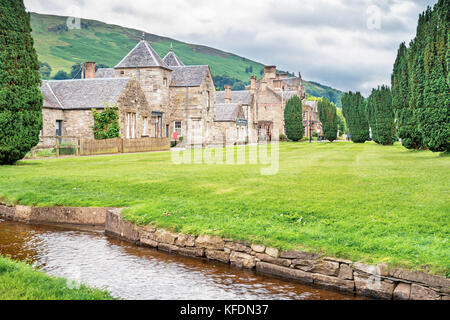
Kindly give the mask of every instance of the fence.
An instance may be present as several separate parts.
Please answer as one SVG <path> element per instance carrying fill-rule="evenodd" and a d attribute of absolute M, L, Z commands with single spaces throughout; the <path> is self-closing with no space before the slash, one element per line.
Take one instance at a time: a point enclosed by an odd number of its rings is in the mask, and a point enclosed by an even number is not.
<path fill-rule="evenodd" d="M 41 137 L 41 141 L 39 145 L 31 150 L 31 157 L 50 156 L 59 157 L 65 155 L 86 156 L 93 155 L 146 152 L 159 151 L 165 151 L 170 149 L 170 138 L 152 138 L 130 139 L 122 139 L 120 138 L 101 140 L 84 139 L 76 137 L 64 137 L 54 136 L 52 137 Z"/>

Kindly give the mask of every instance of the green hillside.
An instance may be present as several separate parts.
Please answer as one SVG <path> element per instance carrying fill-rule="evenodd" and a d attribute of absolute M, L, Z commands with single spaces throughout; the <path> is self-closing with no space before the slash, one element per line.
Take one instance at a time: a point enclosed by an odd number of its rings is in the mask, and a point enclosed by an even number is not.
<path fill-rule="evenodd" d="M 68 30 L 67 25 L 67 17 L 31 13 L 31 21 L 36 48 L 41 62 L 49 64 L 52 68 L 51 77 L 61 70 L 70 74 L 71 68 L 74 64 L 91 61 L 108 66 L 113 67 L 131 50 L 142 37 L 142 31 L 104 23 L 98 21 L 82 19 L 81 30 Z M 251 75 L 262 76 L 263 64 L 229 53 L 212 48 L 204 46 L 190 44 L 152 34 L 146 34 L 146 39 L 151 41 L 153 47 L 162 58 L 169 51 L 171 42 L 177 54 L 186 65 L 210 65 L 213 76 L 231 78 L 230 81 L 248 83 Z M 340 91 L 310 82 L 306 84 L 308 94 L 320 97 L 324 96 L 329 98 Z M 338 103 L 336 99 L 330 99 Z"/>

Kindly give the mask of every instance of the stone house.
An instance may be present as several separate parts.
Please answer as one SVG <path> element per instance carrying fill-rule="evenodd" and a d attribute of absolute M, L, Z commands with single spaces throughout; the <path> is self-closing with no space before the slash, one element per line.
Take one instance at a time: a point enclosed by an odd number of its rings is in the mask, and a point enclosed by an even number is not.
<path fill-rule="evenodd" d="M 308 139 L 310 139 L 312 135 L 316 134 L 320 137 L 324 135 L 321 123 L 319 117 L 318 105 L 318 101 L 303 101 L 303 117 L 305 132 L 304 136 Z"/>
<path fill-rule="evenodd" d="M 44 97 L 43 112 L 43 129 L 41 133 L 42 137 L 64 136 L 69 137 L 94 138 L 93 130 L 94 122 L 91 109 L 103 110 L 107 105 L 119 107 L 121 130 L 121 136 L 129 138 L 137 138 L 149 136 L 148 128 L 144 124 L 143 119 L 150 118 L 152 114 L 152 110 L 148 104 L 143 91 L 138 82 L 129 78 L 101 78 L 99 79 L 67 80 L 57 81 L 43 81 L 40 89 Z M 55 144 L 55 139 L 43 138 L 40 144 L 51 146 Z"/>

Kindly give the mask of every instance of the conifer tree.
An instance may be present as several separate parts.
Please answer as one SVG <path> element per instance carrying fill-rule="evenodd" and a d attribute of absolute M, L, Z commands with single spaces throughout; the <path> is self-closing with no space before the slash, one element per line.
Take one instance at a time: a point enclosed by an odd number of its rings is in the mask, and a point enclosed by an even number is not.
<path fill-rule="evenodd" d="M 33 44 L 33 40 L 31 36 L 30 16 L 27 14 L 22 0 L 0 0 L 0 164 L 13 164 L 24 157 L 33 147 L 39 143 L 39 133 L 42 128 L 42 109 L 43 99 L 39 89 L 40 81 L 40 65 Z"/>
<path fill-rule="evenodd" d="M 303 108 L 301 99 L 296 95 L 287 101 L 284 114 L 285 122 L 285 127 L 286 135 L 290 140 L 294 141 L 298 141 L 302 139 L 304 135 L 303 114 Z"/>
<path fill-rule="evenodd" d="M 369 123 L 372 130 L 372 138 L 376 143 L 384 145 L 392 145 L 394 141 L 395 129 L 394 113 L 392 106 L 392 98 L 391 91 L 387 86 L 382 86 L 377 89 L 373 89 L 372 93 L 368 100 L 368 113 Z"/>
<path fill-rule="evenodd" d="M 355 143 L 365 143 L 369 138 L 369 126 L 366 107 L 366 102 L 363 96 L 359 92 L 355 93 L 350 92 L 344 94 L 342 98 L 343 114 L 346 120 L 351 137 L 351 140 Z"/>
<path fill-rule="evenodd" d="M 322 124 L 323 131 L 324 133 L 325 139 L 331 142 L 335 141 L 337 139 L 338 123 L 338 119 L 337 115 L 336 106 L 327 99 L 324 98 L 319 101 L 318 105 L 319 117 Z"/>

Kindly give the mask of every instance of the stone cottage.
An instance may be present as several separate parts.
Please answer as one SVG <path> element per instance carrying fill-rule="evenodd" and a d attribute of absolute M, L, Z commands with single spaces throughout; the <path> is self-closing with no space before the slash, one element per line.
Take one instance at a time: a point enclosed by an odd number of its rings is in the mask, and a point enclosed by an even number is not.
<path fill-rule="evenodd" d="M 120 116 L 121 132 L 122 137 L 133 138 L 149 136 L 149 129 L 145 125 L 143 119 L 149 119 L 152 115 L 152 110 L 149 105 L 142 89 L 137 81 L 129 78 L 103 78 L 97 79 L 50 81 L 43 81 L 41 91 L 44 97 L 43 112 L 43 128 L 41 136 L 46 137 L 61 136 L 94 139 L 93 128 L 94 122 L 91 110 L 96 109 L 102 111 L 107 105 L 119 107 Z M 41 144 L 53 146 L 56 140 L 49 138 L 43 139 Z"/>

